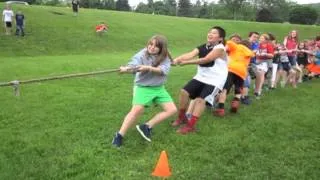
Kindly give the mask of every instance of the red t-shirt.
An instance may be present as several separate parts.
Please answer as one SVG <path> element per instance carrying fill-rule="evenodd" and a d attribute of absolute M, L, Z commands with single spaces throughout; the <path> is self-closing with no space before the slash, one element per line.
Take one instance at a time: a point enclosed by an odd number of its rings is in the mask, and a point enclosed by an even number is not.
<path fill-rule="evenodd" d="M 287 41 L 285 45 L 287 47 L 285 48 L 289 50 L 296 49 L 297 45 L 297 43 L 296 39 L 291 39 L 287 38 Z M 294 56 L 295 54 L 293 51 L 292 53 L 288 53 L 288 56 Z"/>
<path fill-rule="evenodd" d="M 262 53 L 274 54 L 274 47 L 271 43 L 267 42 L 263 42 L 265 43 L 260 43 L 259 46 L 258 52 L 256 57 L 258 61 L 264 61 L 262 60 L 272 59 L 267 57 L 268 56 L 261 56 Z"/>

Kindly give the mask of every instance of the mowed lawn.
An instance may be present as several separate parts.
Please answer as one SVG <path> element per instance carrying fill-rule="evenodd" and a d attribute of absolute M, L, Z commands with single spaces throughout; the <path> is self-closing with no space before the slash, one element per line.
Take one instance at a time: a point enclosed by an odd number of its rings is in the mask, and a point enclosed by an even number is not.
<path fill-rule="evenodd" d="M 299 85 L 297 89 L 287 87 L 265 92 L 260 101 L 255 101 L 249 106 L 242 106 L 238 114 L 234 115 L 229 113 L 223 118 L 213 117 L 210 110 L 206 111 L 197 126 L 199 132 L 185 136 L 177 134 L 170 124 L 175 117 L 169 119 L 154 129 L 152 144 L 143 140 L 135 129 L 130 130 L 124 140 L 124 146 L 118 149 L 111 146 L 112 137 L 119 128 L 126 113 L 130 110 L 132 93 L 133 75 L 125 74 L 111 73 L 97 76 L 51 81 L 20 86 L 21 97 L 14 97 L 12 87 L 0 87 L 0 179 L 118 179 L 158 179 L 150 176 L 162 150 L 167 152 L 172 172 L 170 179 L 192 180 L 205 179 L 317 179 L 320 175 L 319 151 L 320 147 L 319 102 L 320 79 L 316 79 Z M 289 25 L 191 19 L 94 10 L 82 10 L 80 14 L 81 19 L 76 30 L 72 30 L 75 20 L 70 9 L 49 7 L 18 7 L 29 14 L 29 35 L 22 39 L 0 35 L 0 44 L 3 50 L 0 54 L 0 83 L 17 79 L 22 80 L 73 73 L 86 72 L 117 68 L 127 62 L 134 53 L 144 46 L 148 38 L 156 32 L 161 32 L 168 37 L 172 54 L 176 56 L 193 48 L 205 40 L 207 29 L 216 24 L 227 26 L 229 34 L 237 31 L 244 35 L 254 27 L 258 31 L 273 31 L 281 36 L 291 29 L 296 28 L 303 32 L 302 38 L 312 37 L 319 31 L 319 27 Z M 172 67 L 166 87 L 177 104 L 179 89 L 195 75 L 196 67 L 192 66 Z M 116 26 L 117 31 L 110 29 L 107 35 L 99 38 L 90 30 L 100 16 L 107 17 L 112 27 Z M 140 122 L 145 121 L 160 110 L 157 106 L 147 109 Z M 50 11 L 65 12 L 64 19 L 51 16 Z"/>

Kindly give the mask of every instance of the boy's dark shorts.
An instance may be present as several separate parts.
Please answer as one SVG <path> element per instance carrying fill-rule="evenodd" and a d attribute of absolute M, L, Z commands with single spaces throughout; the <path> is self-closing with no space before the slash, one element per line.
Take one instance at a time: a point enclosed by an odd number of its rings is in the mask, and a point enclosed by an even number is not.
<path fill-rule="evenodd" d="M 11 28 L 12 26 L 12 22 L 5 22 L 7 28 Z"/>
<path fill-rule="evenodd" d="M 189 97 L 192 99 L 199 98 L 205 99 L 208 96 L 214 92 L 215 88 L 215 86 L 207 84 L 204 83 L 194 79 L 193 79 L 187 83 L 184 87 L 183 89 L 189 93 Z"/>

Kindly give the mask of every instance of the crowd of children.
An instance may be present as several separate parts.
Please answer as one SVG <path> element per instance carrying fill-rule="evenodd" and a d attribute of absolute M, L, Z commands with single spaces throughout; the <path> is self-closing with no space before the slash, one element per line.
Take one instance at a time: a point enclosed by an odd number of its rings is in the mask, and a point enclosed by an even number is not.
<path fill-rule="evenodd" d="M 225 109 L 224 105 L 227 95 L 234 85 L 234 96 L 231 103 L 231 113 L 237 113 L 241 104 L 249 105 L 251 102 L 249 95 L 250 81 L 255 78 L 254 91 L 254 95 L 256 99 L 260 99 L 265 89 L 274 89 L 278 87 L 278 83 L 282 87 L 289 85 L 296 88 L 298 83 L 302 83 L 320 75 L 320 35 L 312 40 L 299 41 L 298 36 L 298 32 L 294 30 L 289 33 L 282 42 L 277 40 L 271 33 L 265 33 L 260 35 L 258 32 L 250 32 L 247 40 L 242 38 L 237 34 L 232 35 L 229 40 L 225 43 L 226 31 L 217 25 L 209 30 L 207 37 L 207 42 L 198 46 L 193 50 L 179 56 L 171 61 L 171 57 L 167 48 L 167 42 L 163 36 L 156 36 L 151 38 L 148 42 L 146 47 L 133 57 L 131 62 L 125 67 L 120 67 L 120 72 L 136 72 L 133 101 L 133 106 L 131 110 L 124 119 L 123 123 L 120 129 L 113 138 L 112 144 L 119 148 L 123 143 L 123 137 L 128 129 L 133 125 L 146 107 L 153 103 L 159 104 L 163 107 L 163 111 L 157 114 L 147 122 L 141 125 L 136 126 L 138 131 L 144 139 L 151 142 L 151 131 L 154 126 L 178 112 L 178 117 L 171 125 L 178 128 L 176 133 L 187 134 L 195 131 L 195 126 L 205 109 L 206 105 L 213 109 L 213 114 L 220 117 L 225 115 Z M 164 87 L 165 80 L 169 72 L 170 65 L 197 65 L 198 68 L 195 76 L 180 90 L 179 103 L 179 108 L 177 109 L 168 93 Z"/>

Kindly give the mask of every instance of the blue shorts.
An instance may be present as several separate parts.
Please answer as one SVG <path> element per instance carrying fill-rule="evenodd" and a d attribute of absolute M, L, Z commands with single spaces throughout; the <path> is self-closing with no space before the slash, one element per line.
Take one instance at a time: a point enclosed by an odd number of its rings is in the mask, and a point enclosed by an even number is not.
<path fill-rule="evenodd" d="M 248 74 L 245 80 L 244 81 L 244 85 L 242 85 L 246 88 L 250 88 L 251 80 L 251 78 L 249 74 Z"/>
<path fill-rule="evenodd" d="M 288 56 L 289 61 L 291 66 L 294 66 L 292 67 L 296 66 L 297 62 L 297 60 L 296 56 Z"/>

